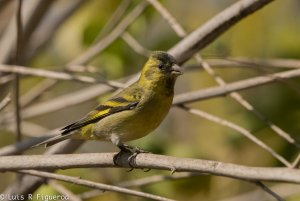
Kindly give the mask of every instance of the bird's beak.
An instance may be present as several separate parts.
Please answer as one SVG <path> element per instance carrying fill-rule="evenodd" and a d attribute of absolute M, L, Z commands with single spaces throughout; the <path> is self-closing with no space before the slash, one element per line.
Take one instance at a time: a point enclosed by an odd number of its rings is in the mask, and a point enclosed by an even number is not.
<path fill-rule="evenodd" d="M 183 73 L 183 69 L 179 66 L 176 64 L 174 64 L 171 69 L 171 74 L 177 76 L 184 74 Z"/>

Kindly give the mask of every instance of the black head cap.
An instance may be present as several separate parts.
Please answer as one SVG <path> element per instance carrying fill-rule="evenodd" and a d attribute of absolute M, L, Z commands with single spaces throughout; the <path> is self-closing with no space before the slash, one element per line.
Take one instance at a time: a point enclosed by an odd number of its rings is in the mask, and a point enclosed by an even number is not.
<path fill-rule="evenodd" d="M 177 62 L 175 58 L 173 56 L 166 52 L 162 51 L 155 51 L 151 53 L 150 57 L 152 57 L 162 62 L 163 63 L 177 64 Z"/>

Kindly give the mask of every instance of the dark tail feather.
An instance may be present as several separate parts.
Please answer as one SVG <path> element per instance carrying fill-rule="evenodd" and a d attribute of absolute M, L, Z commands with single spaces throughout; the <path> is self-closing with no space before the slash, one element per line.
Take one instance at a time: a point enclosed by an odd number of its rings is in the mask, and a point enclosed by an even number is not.
<path fill-rule="evenodd" d="M 71 138 L 69 137 L 75 133 L 68 133 L 70 134 L 63 135 L 59 135 L 46 140 L 33 146 L 32 147 L 32 148 L 37 147 L 43 145 L 45 145 L 45 147 L 48 147 L 53 145 L 57 143 L 65 140 Z"/>

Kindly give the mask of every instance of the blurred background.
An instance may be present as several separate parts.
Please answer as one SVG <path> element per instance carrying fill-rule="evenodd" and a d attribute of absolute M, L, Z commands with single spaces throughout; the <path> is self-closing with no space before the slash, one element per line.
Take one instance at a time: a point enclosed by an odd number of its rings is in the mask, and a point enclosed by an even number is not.
<path fill-rule="evenodd" d="M 35 69 L 62 71 L 76 67 L 76 74 L 91 76 L 100 81 L 109 80 L 125 81 L 133 74 L 139 72 L 147 58 L 147 54 L 152 50 L 168 50 L 181 40 L 168 24 L 152 6 L 148 6 L 128 27 L 123 35 L 115 40 L 92 59 L 79 67 L 75 61 L 91 47 L 99 41 L 111 34 L 119 22 L 143 1 L 137 0 L 110 1 L 98 0 L 54 0 L 45 5 L 42 17 L 36 19 L 35 26 L 23 33 L 28 34 L 22 50 L 22 65 Z M 157 154 L 213 160 L 251 166 L 275 167 L 283 165 L 271 155 L 236 131 L 194 115 L 177 108 L 172 108 L 161 126 L 148 136 L 130 143 Z M 300 14 L 300 2 L 296 0 L 278 0 L 240 22 L 200 52 L 204 59 L 208 61 L 218 60 L 231 61 L 242 58 L 247 59 L 269 59 L 276 58 L 296 60 L 300 58 L 300 28 L 299 24 Z M 102 101 L 108 98 L 112 93 L 107 93 L 70 106 L 67 104 L 61 108 L 48 112 L 36 106 L 42 103 L 51 103 L 61 97 L 74 96 L 74 101 L 85 94 L 94 84 L 71 81 L 58 81 L 54 86 L 43 91 L 38 98 L 27 102 L 23 109 L 22 130 L 23 140 L 44 135 L 50 131 L 64 126 L 80 118 Z M 292 136 L 296 141 L 300 141 L 300 125 L 298 121 L 300 117 L 300 79 L 295 77 L 286 83 L 278 82 L 242 91 L 241 95 L 266 117 Z M 202 175 L 175 180 L 164 181 L 138 188 L 143 191 L 180 200 L 232 200 L 236 196 L 255 192 L 262 196 L 267 195 L 253 184 L 242 181 L 221 177 Z M 245 128 L 289 161 L 295 160 L 299 150 L 281 138 L 252 113 L 246 110 L 231 98 L 226 96 L 196 102 L 188 105 L 225 119 Z M 160 1 L 178 21 L 189 34 L 194 30 L 236 1 L 230 0 L 195 0 L 183 1 L 164 0 Z M 123 169 L 96 169 L 75 169 L 59 171 L 64 174 L 71 175 L 109 184 L 156 175 L 170 175 L 168 171 L 152 170 L 146 173 L 138 169 L 128 173 Z M 15 0 L 1 0 L 0 5 L 0 62 L 9 65 L 12 61 L 11 54 L 8 50 L 9 42 L 15 40 L 16 32 L 12 29 L 16 7 Z M 176 94 L 217 86 L 214 80 L 200 67 L 191 68 L 197 62 L 192 59 L 183 65 L 186 71 L 176 84 Z M 252 67 L 213 65 L 214 69 L 227 83 L 284 70 L 284 66 L 270 68 L 262 65 L 256 65 Z M 15 143 L 15 133 L 11 113 L 13 106 L 12 102 L 0 114 L 0 147 Z M 21 97 L 30 98 L 30 93 L 46 79 L 34 76 L 23 76 L 20 82 Z M 108 142 L 86 142 L 77 152 L 111 152 L 119 150 Z M 291 201 L 300 200 L 300 186 L 271 184 L 269 185 L 280 188 L 283 193 L 290 192 L 285 198 Z M 87 200 L 140 200 L 142 199 L 115 193 L 105 193 Z M 3 99 L 11 89 L 8 75 L 3 73 L 0 79 L 1 83 L 0 98 Z M 1 173 L 0 191 L 4 191 L 16 178 L 14 174 Z M 91 190 L 71 184 L 61 183 L 74 193 L 79 194 Z M 35 193 L 59 194 L 51 185 L 42 185 Z M 26 151 L 25 154 L 41 154 L 46 150 L 42 147 Z M 23 4 L 23 10 L 35 4 L 38 0 L 25 0 Z M 254 200 L 253 195 L 246 198 L 236 200 Z M 273 200 L 268 195 L 265 200 Z"/>

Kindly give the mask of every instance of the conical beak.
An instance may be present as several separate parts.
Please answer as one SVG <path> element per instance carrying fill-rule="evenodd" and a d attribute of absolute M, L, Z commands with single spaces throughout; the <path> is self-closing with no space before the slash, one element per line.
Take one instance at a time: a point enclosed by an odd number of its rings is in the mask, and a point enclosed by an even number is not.
<path fill-rule="evenodd" d="M 176 64 L 174 64 L 171 69 L 171 74 L 174 75 L 178 76 L 183 74 L 183 69 L 179 66 Z"/>

